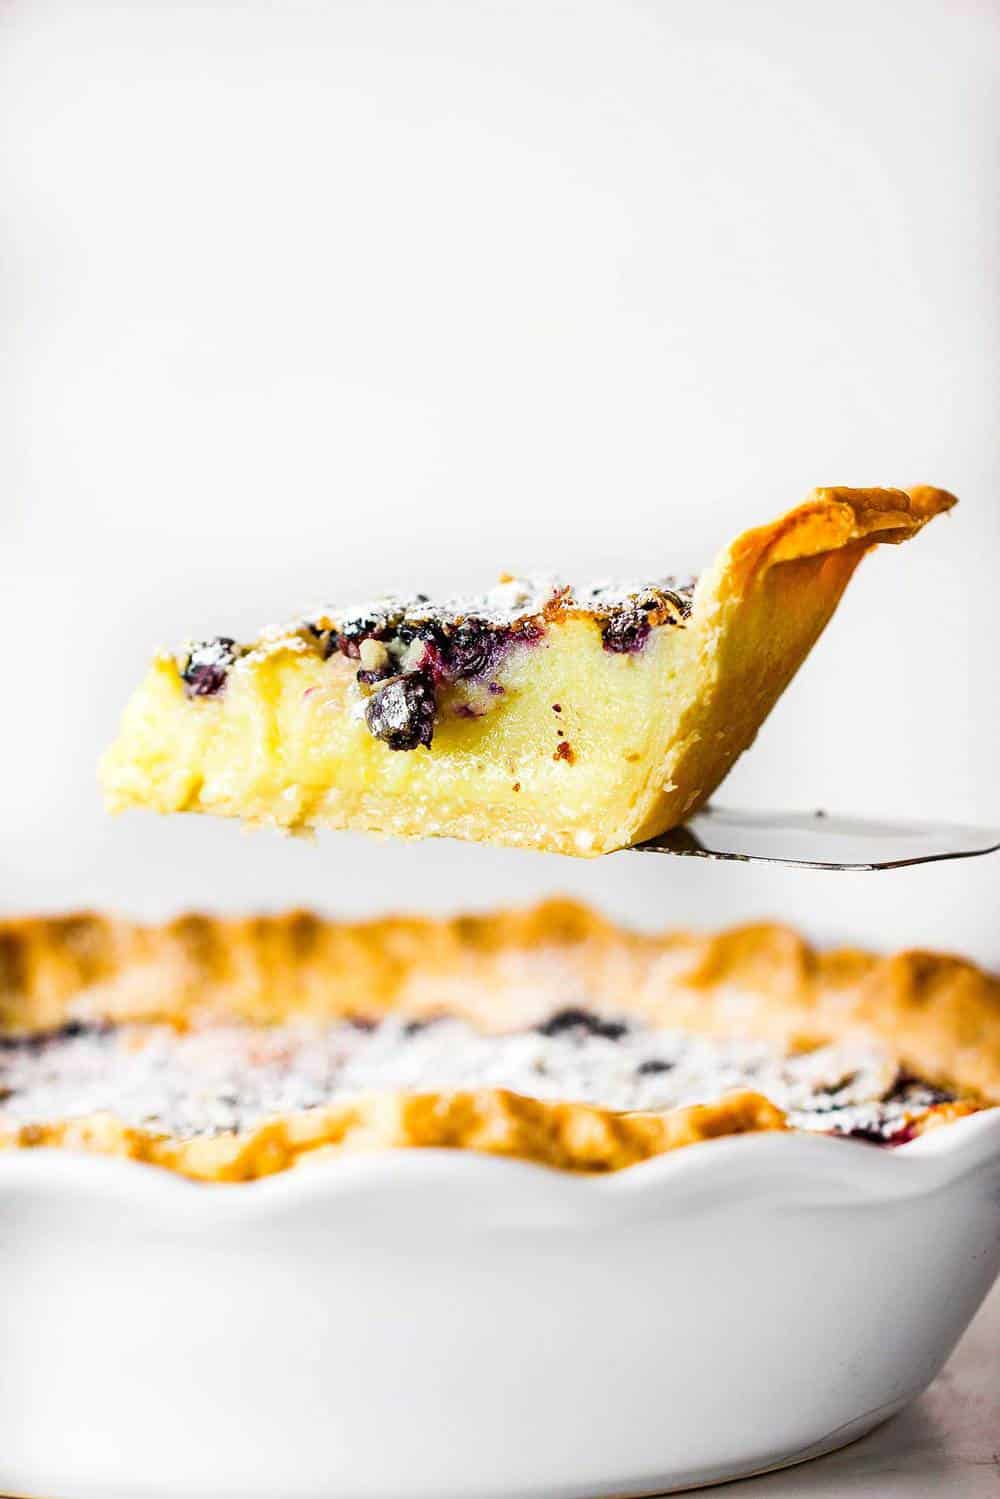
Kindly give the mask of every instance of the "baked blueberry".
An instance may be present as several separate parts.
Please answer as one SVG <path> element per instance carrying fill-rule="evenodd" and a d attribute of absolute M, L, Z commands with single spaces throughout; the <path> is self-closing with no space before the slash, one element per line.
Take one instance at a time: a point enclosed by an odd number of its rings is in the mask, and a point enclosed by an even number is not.
<path fill-rule="evenodd" d="M 415 672 L 390 678 L 375 689 L 365 708 L 365 720 L 370 732 L 391 750 L 406 751 L 422 746 L 428 747 L 432 744 L 436 706 L 433 682 L 422 673 Z"/>
<path fill-rule="evenodd" d="M 628 1026 L 625 1022 L 607 1020 L 591 1011 L 578 1007 L 568 1007 L 556 1012 L 538 1025 L 535 1029 L 542 1035 L 552 1037 L 574 1030 L 583 1034 L 614 1041 L 620 1040 L 627 1034 Z"/>
<path fill-rule="evenodd" d="M 239 654 L 237 643 L 231 638 L 221 636 L 192 645 L 181 673 L 187 697 L 205 697 L 217 695 L 225 685 L 229 671 Z"/>
<path fill-rule="evenodd" d="M 624 612 L 611 617 L 602 627 L 602 642 L 605 650 L 615 654 L 635 653 L 644 647 L 651 633 L 651 627 L 644 616 L 629 612 Z"/>

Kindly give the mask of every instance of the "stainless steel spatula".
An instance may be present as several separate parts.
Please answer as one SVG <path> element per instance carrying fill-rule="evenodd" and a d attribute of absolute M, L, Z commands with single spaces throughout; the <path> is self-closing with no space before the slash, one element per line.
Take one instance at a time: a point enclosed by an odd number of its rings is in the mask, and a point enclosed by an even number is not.
<path fill-rule="evenodd" d="M 934 822 L 886 821 L 832 815 L 825 812 L 755 812 L 709 806 L 681 826 L 634 847 L 634 851 L 685 855 L 746 862 L 768 862 L 831 870 L 876 870 L 986 854 L 1000 850 L 1000 828 L 960 826 Z"/>

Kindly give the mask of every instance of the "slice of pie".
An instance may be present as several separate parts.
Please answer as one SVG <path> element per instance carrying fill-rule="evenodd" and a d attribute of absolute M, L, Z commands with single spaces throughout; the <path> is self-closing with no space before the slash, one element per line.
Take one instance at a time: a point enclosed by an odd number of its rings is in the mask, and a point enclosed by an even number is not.
<path fill-rule="evenodd" d="M 242 922 L 190 915 L 164 927 L 144 927 L 93 915 L 0 924 L 0 1144 L 10 1147 L 54 1146 L 132 1157 L 203 1180 L 242 1181 L 364 1150 L 425 1146 L 470 1149 L 585 1172 L 611 1171 L 691 1143 L 735 1133 L 805 1131 L 894 1146 L 1000 1099 L 1000 981 L 958 959 L 917 951 L 882 960 L 854 950 L 818 953 L 781 926 L 746 927 L 714 936 L 630 934 L 572 903 L 551 902 L 532 911 L 442 921 L 394 918 L 349 926 L 302 913 Z"/>
<path fill-rule="evenodd" d="M 679 823 L 706 801 L 755 734 L 829 619 L 862 554 L 878 542 L 903 542 L 955 501 L 949 493 L 926 487 L 910 491 L 823 489 L 778 521 L 740 536 L 699 579 L 575 587 L 548 580 L 507 578 L 483 598 L 436 603 L 424 596 L 384 598 L 359 608 L 319 610 L 247 643 L 219 636 L 158 657 L 126 710 L 119 738 L 102 761 L 102 780 L 109 807 L 206 812 L 286 827 L 349 827 L 407 837 L 448 836 L 583 855 L 600 854 L 652 837 Z"/>

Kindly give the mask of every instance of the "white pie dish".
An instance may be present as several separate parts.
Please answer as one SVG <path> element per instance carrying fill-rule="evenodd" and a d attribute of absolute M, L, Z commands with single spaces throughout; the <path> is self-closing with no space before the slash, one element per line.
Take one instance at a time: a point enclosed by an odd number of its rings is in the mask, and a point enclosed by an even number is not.
<path fill-rule="evenodd" d="M 658 1493 L 794 1463 L 850 1442 L 904 1406 L 936 1375 L 1000 1271 L 1000 1108 L 944 1125 L 897 1149 L 798 1134 L 753 1134 L 697 1144 L 610 1175 L 592 1178 L 464 1151 L 409 1150 L 341 1158 L 238 1187 L 194 1184 L 154 1167 L 54 1150 L 17 1152 L 0 1158 L 0 1194 L 7 1205 L 0 1254 L 5 1356 L 0 1377 L 0 1492 L 65 1499 L 566 1499 Z"/>

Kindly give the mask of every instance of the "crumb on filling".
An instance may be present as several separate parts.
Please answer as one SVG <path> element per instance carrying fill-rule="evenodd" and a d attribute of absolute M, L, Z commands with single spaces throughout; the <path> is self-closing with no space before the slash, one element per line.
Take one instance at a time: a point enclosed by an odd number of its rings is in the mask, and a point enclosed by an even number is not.
<path fill-rule="evenodd" d="M 728 1093 L 748 1088 L 768 1096 L 796 1128 L 895 1145 L 912 1138 L 914 1122 L 922 1113 L 954 1096 L 904 1073 L 886 1050 L 856 1041 L 790 1054 L 761 1042 L 702 1037 L 576 1007 L 555 1012 L 533 1028 L 488 1034 L 461 1019 L 352 1018 L 317 1027 L 301 1024 L 262 1028 L 221 1023 L 181 1032 L 162 1024 L 93 1025 L 74 1022 L 55 1032 L 0 1039 L 0 1129 L 8 1131 L 109 1112 L 128 1126 L 181 1139 L 249 1131 L 273 1117 L 319 1108 L 359 1093 L 384 1090 L 422 1092 L 501 1088 L 542 1100 L 582 1102 L 618 1111 L 659 1111 L 718 1100 Z"/>
<path fill-rule="evenodd" d="M 407 599 L 389 597 L 355 609 L 317 611 L 284 631 L 328 659 L 336 654 L 358 663 L 356 678 L 365 700 L 364 720 L 369 732 L 396 752 L 431 746 L 443 689 L 458 683 L 477 683 L 485 686 L 487 707 L 458 703 L 455 712 L 476 718 L 487 710 L 489 696 L 500 698 L 505 690 L 496 678 L 509 654 L 541 642 L 551 621 L 568 612 L 589 613 L 599 624 L 603 649 L 612 654 L 634 654 L 643 651 L 655 627 L 684 624 L 691 611 L 695 580 L 663 579 L 648 585 L 602 583 L 576 588 L 547 579 L 506 579 L 482 597 L 433 604 L 427 595 L 417 594 Z M 256 649 L 222 636 L 192 644 L 179 670 L 188 698 L 214 697 L 223 692 L 233 664 Z"/>

